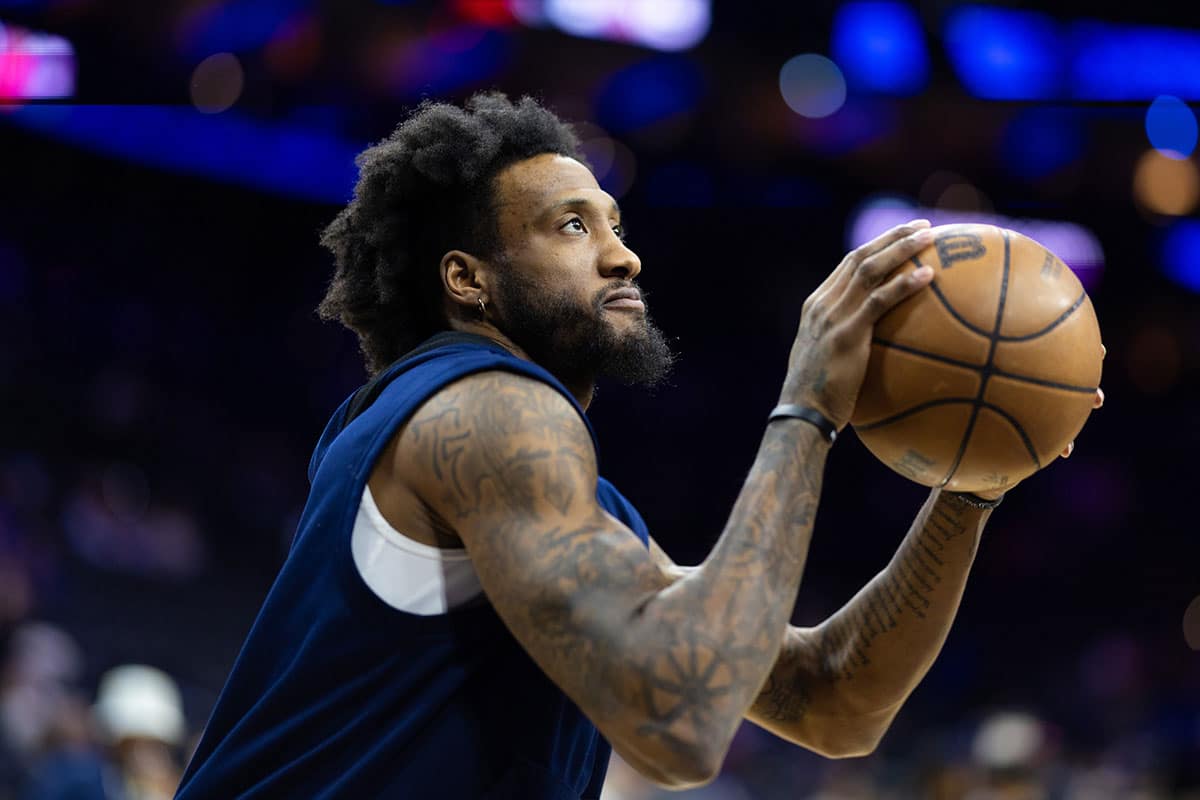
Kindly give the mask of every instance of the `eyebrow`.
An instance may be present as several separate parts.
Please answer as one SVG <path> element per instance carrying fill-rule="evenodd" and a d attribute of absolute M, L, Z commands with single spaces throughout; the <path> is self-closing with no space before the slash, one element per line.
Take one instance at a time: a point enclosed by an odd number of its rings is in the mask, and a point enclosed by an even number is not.
<path fill-rule="evenodd" d="M 556 212 L 562 209 L 574 206 L 583 206 L 592 205 L 592 201 L 588 199 L 580 197 L 566 199 L 556 204 L 551 209 L 551 213 Z M 611 209 L 617 217 L 622 216 L 620 208 L 616 200 L 612 201 Z"/>

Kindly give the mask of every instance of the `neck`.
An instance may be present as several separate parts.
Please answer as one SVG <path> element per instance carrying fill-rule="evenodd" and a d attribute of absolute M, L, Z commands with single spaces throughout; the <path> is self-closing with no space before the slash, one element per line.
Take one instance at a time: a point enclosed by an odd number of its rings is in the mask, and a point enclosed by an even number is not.
<path fill-rule="evenodd" d="M 452 320 L 450 324 L 452 330 L 478 335 L 488 339 L 503 347 L 516 357 L 539 365 L 551 371 L 563 384 L 584 410 L 588 410 L 594 394 L 595 386 L 594 376 L 573 377 L 557 373 L 546 365 L 538 362 L 497 328 L 489 323 L 468 321 Z"/>

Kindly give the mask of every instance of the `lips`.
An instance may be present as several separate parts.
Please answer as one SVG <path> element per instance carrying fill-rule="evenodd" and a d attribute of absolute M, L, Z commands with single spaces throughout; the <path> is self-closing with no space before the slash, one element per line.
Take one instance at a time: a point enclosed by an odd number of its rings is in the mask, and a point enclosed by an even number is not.
<path fill-rule="evenodd" d="M 625 309 L 644 310 L 644 304 L 640 292 L 634 288 L 625 288 L 614 291 L 606 297 L 602 305 L 606 308 L 613 309 Z"/>

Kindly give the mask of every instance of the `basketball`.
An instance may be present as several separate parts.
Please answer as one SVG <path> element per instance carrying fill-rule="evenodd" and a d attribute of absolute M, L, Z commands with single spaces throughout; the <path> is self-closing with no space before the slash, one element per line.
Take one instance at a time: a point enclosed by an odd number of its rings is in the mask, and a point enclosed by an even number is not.
<path fill-rule="evenodd" d="M 888 467 L 920 484 L 970 492 L 1006 489 L 1054 460 L 1079 433 L 1090 414 L 1101 375 L 1102 349 L 1098 323 L 1090 300 L 1080 281 L 1061 259 L 1038 242 L 1015 231 L 982 224 L 961 224 L 936 227 L 934 242 L 901 269 L 910 271 L 925 264 L 935 269 L 931 284 L 889 312 L 876 324 L 868 367 L 851 423 L 863 444 Z"/>

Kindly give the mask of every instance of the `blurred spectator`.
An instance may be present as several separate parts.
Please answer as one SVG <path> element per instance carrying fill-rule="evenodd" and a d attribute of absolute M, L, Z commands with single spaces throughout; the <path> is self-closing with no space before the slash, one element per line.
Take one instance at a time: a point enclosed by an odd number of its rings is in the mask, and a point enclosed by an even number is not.
<path fill-rule="evenodd" d="M 104 675 L 100 683 L 95 713 L 117 771 L 122 800 L 171 800 L 182 775 L 178 750 L 184 743 L 186 729 L 180 692 L 175 680 L 160 670 L 148 666 L 131 664 L 117 667 Z"/>
<path fill-rule="evenodd" d="M 91 709 L 79 695 L 66 695 L 60 704 L 48 729 L 41 755 L 31 764 L 31 773 L 20 800 L 123 800 L 118 791 L 113 770 L 109 767 L 97 737 Z"/>
<path fill-rule="evenodd" d="M 42 734 L 38 755 L 30 760 L 29 777 L 19 800 L 168 800 L 173 796 L 181 775 L 177 749 L 183 739 L 185 726 L 179 691 L 173 679 L 158 669 L 141 665 L 122 665 L 102 675 L 95 705 L 90 707 L 76 694 L 64 694 L 56 705 Z"/>

